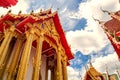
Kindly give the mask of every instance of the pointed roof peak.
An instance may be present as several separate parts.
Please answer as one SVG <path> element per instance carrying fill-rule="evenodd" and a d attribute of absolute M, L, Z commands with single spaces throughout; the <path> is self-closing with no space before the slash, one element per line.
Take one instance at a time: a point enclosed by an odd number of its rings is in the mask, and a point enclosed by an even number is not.
<path fill-rule="evenodd" d="M 106 10 L 102 9 L 102 6 L 101 9 L 100 7 L 101 11 L 110 15 L 112 12 L 110 12 Z"/>
<path fill-rule="evenodd" d="M 102 21 L 98 19 L 97 19 L 92 16 L 93 20 L 96 21 L 100 24 L 104 23 L 104 21 Z"/>

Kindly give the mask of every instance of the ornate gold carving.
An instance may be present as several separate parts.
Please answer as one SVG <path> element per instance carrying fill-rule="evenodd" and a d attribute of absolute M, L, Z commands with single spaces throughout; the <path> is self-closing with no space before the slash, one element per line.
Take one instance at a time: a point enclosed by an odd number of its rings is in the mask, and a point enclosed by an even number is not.
<path fill-rule="evenodd" d="M 66 57 L 66 56 L 62 58 L 62 66 L 63 76 L 63 80 L 68 80 L 67 71 L 67 61 L 68 61 Z"/>
<path fill-rule="evenodd" d="M 33 36 L 34 32 L 32 29 L 28 32 L 26 32 L 26 34 L 27 40 L 26 40 L 23 52 L 20 63 L 17 76 L 16 80 L 24 80 L 27 70 L 29 61 L 30 53 L 32 45 L 33 40 Z"/>
<path fill-rule="evenodd" d="M 7 53 L 4 59 L 3 66 L 2 70 L 0 70 L 0 79 L 3 80 L 6 70 L 7 72 L 7 67 L 11 56 L 11 52 L 12 52 L 14 46 L 15 40 L 12 40 L 9 45 L 9 48 L 7 49 Z"/>
<path fill-rule="evenodd" d="M 0 68 L 2 68 L 2 65 L 5 59 L 6 54 L 7 56 L 7 51 L 11 40 L 14 35 L 15 35 L 14 32 L 15 29 L 14 26 L 11 26 L 9 29 L 5 30 L 4 35 L 5 33 L 5 37 L 0 47 Z"/>
<path fill-rule="evenodd" d="M 41 59 L 42 51 L 42 44 L 44 40 L 44 37 L 42 33 L 41 36 L 37 39 L 37 43 L 36 54 L 34 58 L 34 61 L 33 66 L 34 64 L 33 69 L 33 73 L 32 80 L 39 80 L 40 75 L 39 77 L 40 74 L 39 72 L 40 72 Z"/>
<path fill-rule="evenodd" d="M 18 38 L 16 42 L 16 47 L 13 49 L 16 51 L 14 51 L 12 60 L 8 69 L 8 73 L 7 78 L 6 80 L 12 80 L 15 75 L 16 73 L 17 75 L 16 71 L 17 73 L 16 69 L 17 69 L 20 57 L 21 54 L 20 54 L 23 43 L 23 39 Z"/>
<path fill-rule="evenodd" d="M 57 57 L 57 80 L 63 80 L 62 69 L 62 65 L 61 61 L 62 61 L 61 53 L 61 49 L 62 48 L 58 47 L 56 55 Z"/>

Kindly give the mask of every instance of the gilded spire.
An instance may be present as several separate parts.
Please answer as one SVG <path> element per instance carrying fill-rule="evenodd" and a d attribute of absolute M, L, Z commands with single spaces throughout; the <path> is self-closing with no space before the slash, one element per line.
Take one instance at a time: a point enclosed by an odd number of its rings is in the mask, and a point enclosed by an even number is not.
<path fill-rule="evenodd" d="M 86 63 L 85 68 L 85 70 L 88 71 L 88 65 Z"/>
<path fill-rule="evenodd" d="M 118 65 L 116 63 L 116 71 L 118 75 L 119 78 L 120 74 L 118 70 Z"/>

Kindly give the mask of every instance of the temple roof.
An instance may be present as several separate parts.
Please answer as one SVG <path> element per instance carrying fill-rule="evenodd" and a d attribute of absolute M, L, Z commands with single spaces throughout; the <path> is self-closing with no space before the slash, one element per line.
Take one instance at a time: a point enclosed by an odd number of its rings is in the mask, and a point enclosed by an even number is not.
<path fill-rule="evenodd" d="M 31 12 L 30 14 L 22 14 L 20 13 L 16 15 L 17 14 L 11 14 L 13 13 L 9 12 L 5 15 L 0 18 L 0 31 L 3 32 L 4 30 L 5 29 L 9 27 L 9 25 L 5 23 L 8 21 L 13 22 L 11 23 L 16 23 L 14 24 L 16 27 L 16 31 L 20 33 L 20 34 L 25 32 L 27 28 L 28 31 L 29 27 L 24 24 L 29 23 L 31 23 L 32 24 L 36 22 L 43 23 L 41 22 L 46 21 L 52 19 L 55 26 L 55 28 L 58 33 L 60 37 L 60 42 L 61 40 L 62 45 L 64 48 L 66 54 L 68 58 L 68 60 L 72 59 L 73 57 L 73 55 L 70 48 L 68 44 L 63 30 L 60 22 L 59 17 L 57 12 L 52 13 L 51 10 L 52 9 L 47 9 L 49 10 L 41 11 L 38 13 Z M 56 43 L 55 40 L 50 37 L 49 38 L 55 43 Z"/>
<path fill-rule="evenodd" d="M 101 73 L 96 70 L 93 66 L 89 66 L 91 67 L 87 70 L 85 77 L 85 79 L 83 80 L 91 80 L 89 79 L 94 80 L 98 80 L 97 77 L 101 77 L 103 79 L 101 80 L 105 80 L 104 79 Z"/>
<path fill-rule="evenodd" d="M 111 33 L 120 31 L 120 26 L 119 28 L 120 24 L 120 11 L 118 11 L 114 13 L 110 13 L 110 15 L 112 19 L 106 22 L 105 25 L 105 26 Z"/>
<path fill-rule="evenodd" d="M 105 22 L 103 26 L 105 26 L 103 28 L 105 32 L 108 37 L 108 38 L 113 46 L 119 58 L 120 58 L 120 11 L 118 11 L 116 12 L 108 14 L 110 15 L 112 19 L 106 22 Z"/>
<path fill-rule="evenodd" d="M 118 21 L 118 20 L 113 18 L 113 19 L 110 20 L 105 23 L 105 27 L 112 33 L 115 31 L 116 32 L 120 31 L 120 21 Z"/>

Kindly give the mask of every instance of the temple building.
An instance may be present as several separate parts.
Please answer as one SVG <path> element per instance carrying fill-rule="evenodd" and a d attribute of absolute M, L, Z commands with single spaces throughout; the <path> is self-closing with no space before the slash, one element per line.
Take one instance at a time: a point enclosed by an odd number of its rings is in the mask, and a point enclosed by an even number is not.
<path fill-rule="evenodd" d="M 89 70 L 87 66 L 86 71 L 86 72 L 84 80 L 105 80 L 103 75 L 99 72 L 93 67 L 92 63 L 90 63 L 90 67 Z"/>
<path fill-rule="evenodd" d="M 99 22 L 99 23 L 103 29 L 105 33 L 110 41 L 115 50 L 117 54 L 119 59 L 120 59 L 120 11 L 114 12 L 109 12 L 105 10 L 101 10 L 104 12 L 108 13 L 108 15 L 110 15 L 112 19 L 108 21 L 106 21 L 106 22 L 95 19 L 94 20 Z"/>
<path fill-rule="evenodd" d="M 59 17 L 57 11 L 52 13 L 51 9 L 49 9 L 44 11 L 40 10 L 40 12 L 36 13 L 35 14 L 32 10 L 30 14 L 22 14 L 21 11 L 17 14 L 12 14 L 11 11 L 8 11 L 5 15 L 0 17 L 0 80 L 68 80 L 67 71 L 66 67 L 69 65 L 69 60 L 73 59 L 74 57 L 66 40 L 64 32 L 60 23 Z"/>
<path fill-rule="evenodd" d="M 108 70 L 107 69 L 105 73 L 101 73 L 96 70 L 91 63 L 90 66 L 87 70 L 86 68 L 86 73 L 84 79 L 85 80 L 120 80 L 120 78 L 119 71 L 117 69 L 115 73 L 109 74 Z"/>
<path fill-rule="evenodd" d="M 100 25 L 104 31 L 111 43 L 118 56 L 119 61 L 120 59 L 120 10 L 115 12 L 110 12 L 106 10 L 101 9 L 104 13 L 108 13 L 108 14 L 111 18 L 111 20 L 109 20 L 105 22 L 106 21 L 101 21 L 97 19 L 93 18 L 94 20 L 99 22 Z M 107 73 L 101 73 L 96 70 L 92 65 L 91 63 L 90 65 L 90 67 L 87 71 L 86 69 L 86 74 L 84 80 L 120 80 L 120 75 L 118 69 L 117 69 L 115 73 L 111 74 L 110 75 L 107 69 L 106 72 Z M 119 0 L 119 2 L 120 4 L 120 0 Z"/>

